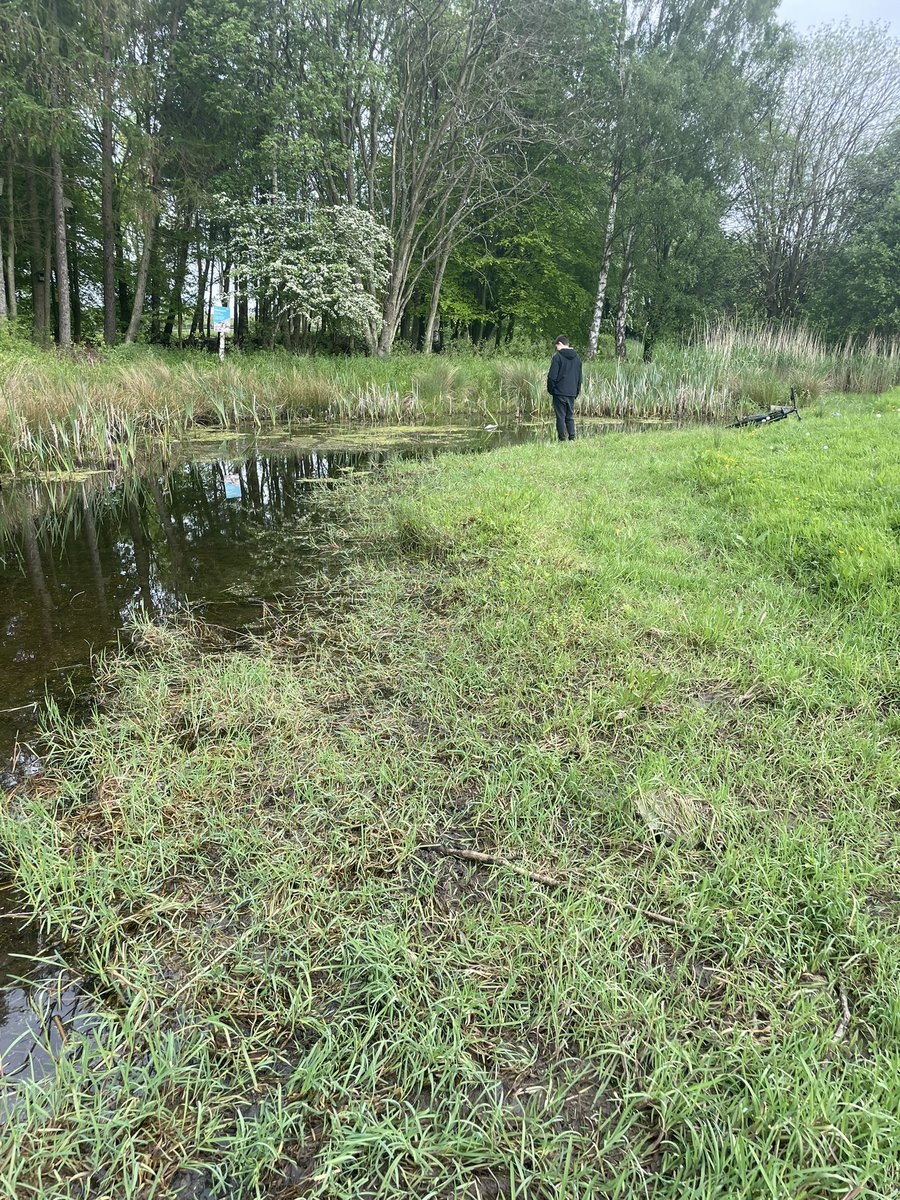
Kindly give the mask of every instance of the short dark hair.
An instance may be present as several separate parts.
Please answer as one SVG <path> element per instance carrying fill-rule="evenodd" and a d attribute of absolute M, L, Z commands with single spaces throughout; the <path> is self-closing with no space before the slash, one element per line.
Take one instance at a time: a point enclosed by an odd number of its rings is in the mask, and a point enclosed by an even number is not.
<path fill-rule="evenodd" d="M 554 344 L 559 344 L 561 343 L 567 346 L 569 345 L 569 341 L 567 337 L 563 336 L 558 336 L 555 340 Z"/>

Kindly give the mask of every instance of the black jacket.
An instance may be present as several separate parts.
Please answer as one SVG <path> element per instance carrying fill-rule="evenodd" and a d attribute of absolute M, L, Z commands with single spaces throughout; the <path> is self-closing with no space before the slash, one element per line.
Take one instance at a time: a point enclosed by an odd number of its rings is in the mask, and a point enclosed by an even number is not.
<path fill-rule="evenodd" d="M 577 398 L 580 392 L 582 377 L 582 364 L 576 351 L 571 348 L 564 348 L 554 353 L 547 379 L 547 390 L 550 395 Z"/>

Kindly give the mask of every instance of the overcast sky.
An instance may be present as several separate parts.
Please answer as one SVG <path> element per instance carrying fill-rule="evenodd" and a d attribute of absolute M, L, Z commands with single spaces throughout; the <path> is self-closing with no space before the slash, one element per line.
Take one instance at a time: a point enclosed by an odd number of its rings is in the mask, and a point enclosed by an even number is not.
<path fill-rule="evenodd" d="M 900 6 L 896 0 L 782 0 L 779 11 L 782 19 L 788 21 L 804 32 L 813 26 L 850 17 L 855 25 L 875 20 L 889 23 L 894 36 L 900 36 Z"/>

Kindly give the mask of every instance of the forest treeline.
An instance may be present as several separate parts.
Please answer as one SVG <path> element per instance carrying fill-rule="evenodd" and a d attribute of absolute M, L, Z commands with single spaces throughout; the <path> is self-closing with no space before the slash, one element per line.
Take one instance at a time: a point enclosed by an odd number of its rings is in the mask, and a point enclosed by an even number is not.
<path fill-rule="evenodd" d="M 232 295 L 236 340 L 248 346 L 354 349 L 385 354 L 400 342 L 428 351 L 455 339 L 490 345 L 563 331 L 586 341 L 589 353 L 626 353 L 626 333 L 640 338 L 648 358 L 656 341 L 713 314 L 808 321 L 830 338 L 900 332 L 900 49 L 883 26 L 826 26 L 804 39 L 780 21 L 770 0 L 148 0 L 0 0 L 0 323 L 11 316 L 39 342 L 199 344 L 212 334 L 212 306 Z"/>

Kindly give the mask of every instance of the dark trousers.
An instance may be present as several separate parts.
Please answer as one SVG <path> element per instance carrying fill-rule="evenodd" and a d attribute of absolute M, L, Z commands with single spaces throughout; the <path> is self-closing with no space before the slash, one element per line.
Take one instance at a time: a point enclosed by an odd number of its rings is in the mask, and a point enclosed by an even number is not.
<path fill-rule="evenodd" d="M 575 429 L 573 408 L 574 404 L 574 397 L 554 395 L 552 398 L 556 421 L 557 436 L 560 441 L 575 440 Z"/>

